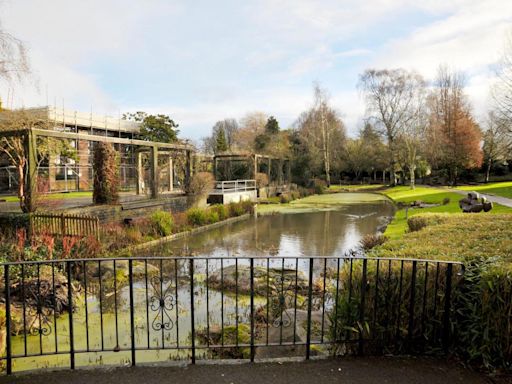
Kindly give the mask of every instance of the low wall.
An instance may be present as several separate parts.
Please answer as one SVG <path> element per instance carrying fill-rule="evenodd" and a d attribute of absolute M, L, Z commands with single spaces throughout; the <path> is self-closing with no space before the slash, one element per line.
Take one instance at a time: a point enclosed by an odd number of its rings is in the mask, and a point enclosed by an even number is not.
<path fill-rule="evenodd" d="M 104 223 L 121 221 L 127 218 L 135 218 L 145 216 L 157 210 L 166 210 L 175 213 L 184 212 L 188 209 L 196 204 L 196 198 L 188 196 L 177 196 L 177 197 L 138 201 L 134 204 L 127 204 L 123 209 L 123 205 L 99 205 L 80 207 L 65 210 L 66 213 L 73 214 L 78 214 L 95 216 L 99 218 L 100 222 Z"/>

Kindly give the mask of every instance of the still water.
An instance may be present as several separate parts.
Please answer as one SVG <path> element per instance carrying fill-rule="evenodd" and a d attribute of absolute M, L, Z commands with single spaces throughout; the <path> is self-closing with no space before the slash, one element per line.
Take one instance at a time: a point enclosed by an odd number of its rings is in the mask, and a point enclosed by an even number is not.
<path fill-rule="evenodd" d="M 191 255 L 216 257 L 223 256 L 237 256 L 241 257 L 256 256 L 298 257 L 303 256 L 339 256 L 357 248 L 362 236 L 375 233 L 384 226 L 394 212 L 393 206 L 387 200 L 379 199 L 368 202 L 368 194 L 343 194 L 352 195 L 354 199 L 361 199 L 364 203 L 334 204 L 325 205 L 313 204 L 301 204 L 277 214 L 269 214 L 218 228 L 164 244 L 148 250 L 140 251 L 139 256 Z"/>

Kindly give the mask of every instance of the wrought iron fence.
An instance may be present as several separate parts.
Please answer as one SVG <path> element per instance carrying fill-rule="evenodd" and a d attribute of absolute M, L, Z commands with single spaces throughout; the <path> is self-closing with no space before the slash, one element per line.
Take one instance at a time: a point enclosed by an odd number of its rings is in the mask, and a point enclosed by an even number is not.
<path fill-rule="evenodd" d="M 245 257 L 222 258 L 164 257 L 160 258 L 80 259 L 3 263 L 3 277 L 0 281 L 5 311 L 5 349 L 0 356 L 6 372 L 67 364 L 73 369 L 77 365 L 148 362 L 173 359 L 222 359 L 231 358 L 253 360 L 289 356 L 302 356 L 308 360 L 312 354 L 348 354 L 412 352 L 447 349 L 452 341 L 452 290 L 461 280 L 463 265 L 453 262 L 401 259 L 341 257 Z"/>

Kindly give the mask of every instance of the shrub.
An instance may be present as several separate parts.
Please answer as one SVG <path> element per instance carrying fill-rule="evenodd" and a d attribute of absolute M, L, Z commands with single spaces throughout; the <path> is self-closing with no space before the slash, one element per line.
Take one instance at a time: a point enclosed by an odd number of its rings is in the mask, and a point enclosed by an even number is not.
<path fill-rule="evenodd" d="M 119 185 L 118 160 L 117 152 L 116 152 L 111 144 L 100 142 L 96 146 L 94 150 L 93 163 L 94 178 L 93 187 L 93 202 L 96 204 L 117 204 L 119 200 L 119 193 L 118 189 Z"/>
<path fill-rule="evenodd" d="M 206 211 L 206 219 L 209 224 L 212 224 L 217 222 L 220 220 L 218 212 L 215 210 L 209 209 L 207 210 Z"/>
<path fill-rule="evenodd" d="M 301 196 L 300 192 L 298 190 L 295 190 L 291 191 L 291 199 L 294 200 L 299 199 Z"/>
<path fill-rule="evenodd" d="M 132 226 L 125 229 L 125 233 L 127 240 L 131 243 L 136 244 L 141 242 L 142 240 L 142 235 L 141 231 L 137 228 Z"/>
<path fill-rule="evenodd" d="M 290 202 L 291 201 L 290 197 L 286 194 L 281 194 L 280 197 L 280 203 L 285 204 Z"/>
<path fill-rule="evenodd" d="M 172 233 L 173 225 L 173 218 L 170 212 L 163 211 L 159 210 L 152 213 L 150 217 L 151 223 L 157 233 L 161 236 L 167 236 Z"/>
<path fill-rule="evenodd" d="M 442 204 L 443 205 L 448 205 L 450 203 L 450 199 L 449 197 L 445 197 L 444 199 L 443 197 Z"/>
<path fill-rule="evenodd" d="M 191 208 L 186 212 L 187 216 L 187 220 L 190 225 L 197 226 L 204 225 L 208 223 L 208 219 L 207 214 L 205 210 L 200 208 Z"/>
<path fill-rule="evenodd" d="M 387 237 L 382 235 L 383 234 L 367 234 L 360 240 L 360 244 L 362 248 L 366 251 L 371 249 L 377 246 L 384 244 L 388 239 Z"/>
<path fill-rule="evenodd" d="M 244 213 L 254 214 L 254 204 L 252 201 L 248 200 L 245 200 L 239 203 L 241 206 Z"/>
<path fill-rule="evenodd" d="M 326 188 L 327 188 L 327 185 L 325 181 L 321 179 L 314 179 L 313 183 L 314 193 L 318 194 L 322 194 L 324 193 Z"/>
<path fill-rule="evenodd" d="M 200 172 L 193 175 L 190 181 L 187 191 L 188 193 L 196 196 L 197 197 L 203 197 L 207 195 L 215 186 L 215 180 L 213 174 L 209 172 Z"/>
<path fill-rule="evenodd" d="M 235 203 L 233 202 L 229 204 L 229 208 L 230 216 L 233 217 L 237 217 L 242 215 L 246 212 L 245 211 L 241 203 Z"/>
<path fill-rule="evenodd" d="M 228 210 L 225 205 L 221 204 L 217 204 L 212 206 L 209 209 L 217 213 L 219 221 L 220 220 L 226 220 L 224 219 L 228 218 L 229 214 Z"/>
<path fill-rule="evenodd" d="M 424 228 L 428 225 L 428 221 L 427 217 L 423 216 L 413 216 L 409 218 L 407 222 L 408 226 L 410 232 L 413 232 L 418 231 Z"/>

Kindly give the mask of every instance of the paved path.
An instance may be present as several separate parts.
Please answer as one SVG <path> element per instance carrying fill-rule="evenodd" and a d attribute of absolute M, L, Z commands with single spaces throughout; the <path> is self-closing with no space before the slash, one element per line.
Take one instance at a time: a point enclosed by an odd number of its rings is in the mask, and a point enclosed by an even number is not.
<path fill-rule="evenodd" d="M 512 209 L 512 199 L 500 196 L 482 193 L 477 191 L 475 192 L 478 192 L 480 196 L 487 198 L 487 200 L 507 207 L 511 207 Z M 452 192 L 466 196 L 470 191 L 461 190 L 449 188 L 448 190 Z"/>
<path fill-rule="evenodd" d="M 101 383 L 130 384 L 164 384 L 168 383 L 199 384 L 276 384 L 284 383 L 301 384 L 327 384 L 334 383 L 367 384 L 397 383 L 458 384 L 480 384 L 493 382 L 488 377 L 463 369 L 458 363 L 426 358 L 406 358 L 366 357 L 322 360 L 318 361 L 283 363 L 267 363 L 224 365 L 200 365 L 181 367 L 144 367 L 50 372 L 39 374 L 16 375 L 9 377 L 0 377 L 0 384 L 31 384 L 40 383 L 63 384 L 97 384 Z"/>

